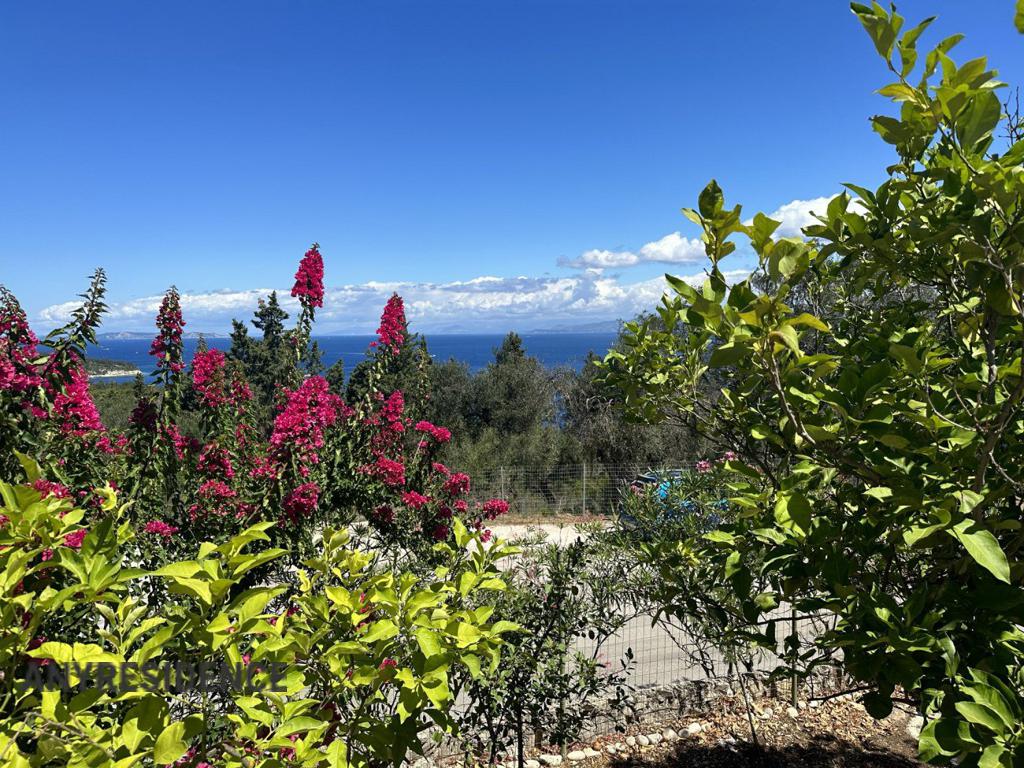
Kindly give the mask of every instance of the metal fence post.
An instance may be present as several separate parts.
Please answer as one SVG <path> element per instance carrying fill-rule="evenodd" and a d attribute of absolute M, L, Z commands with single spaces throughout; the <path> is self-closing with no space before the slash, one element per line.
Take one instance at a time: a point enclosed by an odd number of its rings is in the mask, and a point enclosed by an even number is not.
<path fill-rule="evenodd" d="M 586 464 L 585 461 L 582 465 L 582 497 L 583 495 L 582 513 L 586 516 L 587 510 L 587 479 Z"/>

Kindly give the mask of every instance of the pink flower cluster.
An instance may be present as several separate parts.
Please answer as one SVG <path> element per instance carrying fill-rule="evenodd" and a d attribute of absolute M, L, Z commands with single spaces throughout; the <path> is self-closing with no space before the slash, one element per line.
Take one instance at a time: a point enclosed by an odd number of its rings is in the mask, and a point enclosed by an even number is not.
<path fill-rule="evenodd" d="M 284 499 L 284 514 L 288 521 L 294 524 L 300 520 L 309 516 L 316 510 L 319 502 L 320 487 L 315 482 L 308 482 L 300 485 L 291 491 Z"/>
<path fill-rule="evenodd" d="M 192 363 L 193 386 L 202 404 L 214 410 L 228 401 L 228 388 L 226 380 L 226 358 L 221 350 L 209 349 L 195 353 Z"/>
<path fill-rule="evenodd" d="M 221 480 L 206 480 L 199 488 L 197 494 L 197 501 L 189 509 L 190 518 L 194 521 L 202 515 L 225 516 L 234 510 L 234 502 L 237 497 L 237 493 Z"/>
<path fill-rule="evenodd" d="M 181 311 L 179 294 L 175 288 L 171 288 L 164 296 L 158 314 L 156 322 L 158 333 L 151 344 L 150 355 L 157 357 L 157 368 L 167 370 L 173 373 L 177 373 L 184 369 L 184 363 L 182 359 L 182 335 L 185 323 Z"/>
<path fill-rule="evenodd" d="M 419 509 L 425 506 L 429 503 L 430 499 L 416 491 L 409 491 L 402 494 L 402 502 L 413 509 Z"/>
<path fill-rule="evenodd" d="M 323 285 L 324 271 L 323 260 L 319 250 L 318 244 L 314 243 L 311 249 L 307 251 L 300 262 L 299 267 L 295 275 L 295 282 L 291 292 L 291 296 L 298 298 L 306 307 L 323 307 L 324 289 Z"/>
<path fill-rule="evenodd" d="M 362 472 L 378 477 L 387 485 L 393 487 L 402 487 L 405 483 L 405 467 L 402 462 L 389 459 L 383 456 L 378 456 L 373 464 L 368 465 L 362 468 Z"/>
<path fill-rule="evenodd" d="M 493 520 L 502 515 L 506 514 L 509 509 L 509 505 L 507 501 L 502 499 L 491 499 L 483 503 L 481 509 L 485 520 Z"/>
<path fill-rule="evenodd" d="M 144 532 L 160 536 L 164 538 L 169 538 L 179 531 L 179 528 L 158 520 L 154 520 L 147 523 L 144 527 Z"/>
<path fill-rule="evenodd" d="M 286 392 L 286 401 L 281 411 L 275 419 L 273 432 L 270 439 L 271 452 L 277 461 L 283 462 L 290 456 L 298 458 L 302 463 L 315 464 L 319 461 L 318 450 L 323 447 L 325 431 L 336 423 L 340 415 L 347 416 L 350 412 L 338 396 L 330 392 L 327 381 L 321 376 L 307 378 L 296 391 Z"/>
<path fill-rule="evenodd" d="M 88 376 L 83 368 L 79 365 L 72 371 L 64 391 L 58 394 L 54 400 L 53 413 L 58 420 L 59 428 L 64 435 L 81 436 L 94 432 L 102 432 L 104 428 L 97 408 L 89 392 Z"/>
<path fill-rule="evenodd" d="M 44 498 L 51 497 L 61 499 L 66 499 L 70 498 L 70 490 L 58 482 L 54 482 L 39 478 L 32 483 L 32 487 Z"/>
<path fill-rule="evenodd" d="M 11 391 L 21 393 L 26 393 L 42 385 L 42 380 L 32 362 L 38 357 L 37 347 L 38 341 L 28 324 L 23 311 L 13 296 L 5 291 L 0 294 L 0 391 Z"/>
<path fill-rule="evenodd" d="M 74 549 L 80 549 L 83 541 L 87 533 L 87 529 L 81 529 L 65 535 L 63 542 L 63 546 Z"/>
<path fill-rule="evenodd" d="M 713 468 L 713 464 L 708 460 L 701 460 L 695 463 L 695 468 L 697 472 L 702 474 L 711 472 Z"/>
<path fill-rule="evenodd" d="M 377 332 L 379 342 L 374 342 L 390 349 L 393 353 L 397 354 L 405 340 L 406 332 L 406 321 L 403 300 L 396 292 L 389 299 L 383 312 Z"/>
<path fill-rule="evenodd" d="M 415 425 L 414 429 L 419 432 L 424 433 L 433 438 L 436 443 L 441 444 L 448 443 L 451 439 L 451 432 L 446 428 L 438 426 L 426 421 L 420 421 Z"/>
<path fill-rule="evenodd" d="M 451 473 L 444 482 L 442 487 L 444 492 L 451 496 L 456 496 L 468 493 L 470 489 L 470 477 L 464 473 Z"/>
<path fill-rule="evenodd" d="M 209 477 L 228 480 L 234 478 L 235 473 L 229 452 L 224 448 L 213 443 L 203 446 L 197 462 L 197 471 Z"/>

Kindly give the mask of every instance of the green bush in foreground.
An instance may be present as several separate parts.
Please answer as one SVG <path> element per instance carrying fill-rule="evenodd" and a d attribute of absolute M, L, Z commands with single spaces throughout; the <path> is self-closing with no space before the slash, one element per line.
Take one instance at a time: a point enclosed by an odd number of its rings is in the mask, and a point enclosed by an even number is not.
<path fill-rule="evenodd" d="M 746 475 L 731 495 L 740 519 L 680 545 L 709 577 L 732 588 L 748 632 L 777 605 L 787 603 L 806 613 L 830 612 L 839 622 L 811 648 L 800 648 L 800 668 L 837 663 L 862 684 L 869 712 L 884 717 L 896 701 L 909 701 L 929 720 L 920 737 L 920 755 L 931 762 L 989 766 L 1024 764 L 1024 565 L 1020 561 L 1024 491 L 1024 142 L 1019 121 L 1003 114 L 995 75 L 982 57 L 958 66 L 948 55 L 961 36 L 951 36 L 920 58 L 914 44 L 931 19 L 907 31 L 897 13 L 854 3 L 854 11 L 896 79 L 879 91 L 898 105 L 897 115 L 873 117 L 873 127 L 898 155 L 877 190 L 847 184 L 854 194 L 835 197 L 802 238 L 772 238 L 779 223 L 759 213 L 747 222 L 712 181 L 687 216 L 701 227 L 711 265 L 700 289 L 669 276 L 671 291 L 659 309 L 660 324 L 632 325 L 626 348 L 610 353 L 603 365 L 633 414 L 650 421 L 683 417 L 741 457 L 727 466 Z M 752 277 L 728 286 L 719 263 L 736 249 L 736 234 L 747 237 L 759 263 Z M 715 404 L 701 398 L 700 383 L 709 375 L 724 376 L 725 384 Z M 675 611 L 697 608 L 682 565 Z M 770 621 L 753 639 L 774 647 L 776 624 Z"/>
<path fill-rule="evenodd" d="M 113 490 L 106 489 L 100 517 L 82 529 L 83 510 L 29 485 L 0 484 L 3 503 L 0 536 L 0 764 L 7 766 L 116 766 L 184 764 L 228 766 L 363 766 L 401 763 L 409 752 L 420 752 L 428 731 L 450 731 L 451 677 L 485 675 L 497 668 L 501 634 L 515 628 L 507 622 L 490 622 L 490 607 L 474 607 L 485 592 L 505 588 L 493 562 L 507 551 L 499 544 L 487 550 L 457 522 L 456 547 L 437 545 L 446 562 L 427 578 L 375 569 L 374 556 L 347 548 L 347 533 L 325 529 L 318 555 L 303 562 L 290 582 L 244 588 L 241 580 L 250 570 L 287 553 L 274 547 L 257 551 L 250 545 L 267 542 L 270 522 L 258 523 L 221 544 L 200 544 L 195 559 L 170 563 L 150 573 L 129 565 L 139 553 L 133 531 Z M 175 668 L 183 663 L 232 670 L 239 685 L 201 689 L 147 671 Z M 162 581 L 170 596 L 166 602 L 147 603 L 146 582 Z M 33 463 L 26 461 L 30 481 L 38 480 Z M 105 668 L 118 670 L 114 679 L 101 677 Z"/>

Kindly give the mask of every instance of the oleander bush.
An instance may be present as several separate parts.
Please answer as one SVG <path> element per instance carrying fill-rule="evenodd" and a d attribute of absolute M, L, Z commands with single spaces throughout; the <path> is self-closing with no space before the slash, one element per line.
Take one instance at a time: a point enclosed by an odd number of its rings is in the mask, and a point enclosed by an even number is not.
<path fill-rule="evenodd" d="M 719 185 L 710 182 L 686 215 L 701 228 L 709 263 L 707 280 L 698 288 L 672 276 L 656 324 L 633 324 L 626 345 L 605 358 L 606 380 L 620 387 L 626 407 L 640 420 L 682 419 L 739 456 L 726 466 L 744 479 L 731 485 L 736 517 L 713 532 L 690 538 L 659 565 L 671 592 L 667 611 L 735 614 L 733 625 L 756 643 L 774 646 L 785 625 L 768 619 L 779 604 L 834 617 L 837 626 L 807 646 L 792 632 L 785 638 L 799 673 L 823 664 L 840 666 L 859 684 L 867 710 L 880 718 L 898 702 L 912 704 L 927 720 L 918 744 L 923 759 L 943 764 L 1010 766 L 1024 762 L 1024 567 L 1020 561 L 1024 488 L 1024 138 L 1020 119 L 1001 106 L 998 79 L 983 57 L 958 65 L 950 56 L 958 34 L 919 56 L 916 41 L 932 19 L 907 30 L 897 12 L 854 3 L 853 9 L 894 78 L 879 91 L 896 103 L 895 114 L 875 116 L 871 125 L 896 153 L 876 189 L 853 185 L 822 208 L 803 238 L 774 238 L 779 222 L 726 205 Z M 728 285 L 720 264 L 737 249 L 740 235 L 758 258 L 752 277 Z M 712 374 L 724 382 L 717 399 L 704 398 L 702 384 Z M 730 597 L 710 605 L 704 596 L 721 590 Z"/>

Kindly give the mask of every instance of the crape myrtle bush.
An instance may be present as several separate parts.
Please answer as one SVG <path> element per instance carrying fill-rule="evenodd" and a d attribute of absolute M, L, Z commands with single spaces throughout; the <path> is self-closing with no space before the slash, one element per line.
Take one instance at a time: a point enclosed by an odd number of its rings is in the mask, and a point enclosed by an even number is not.
<path fill-rule="evenodd" d="M 7 478 L 17 477 L 16 449 L 37 457 L 50 492 L 89 505 L 96 490 L 109 482 L 125 500 L 154 562 L 180 556 L 208 537 L 241 530 L 256 521 L 276 520 L 275 537 L 289 540 L 301 552 L 321 523 L 347 523 L 357 512 L 365 517 L 382 544 L 425 552 L 438 541 L 450 541 L 455 518 L 478 530 L 507 509 L 500 499 L 471 505 L 467 500 L 470 478 L 435 461 L 437 450 L 452 438 L 448 429 L 414 417 L 417 402 L 408 403 L 402 390 L 382 390 L 374 385 L 386 379 L 409 336 L 401 297 L 394 295 L 385 308 L 365 376 L 368 384 L 359 400 L 346 404 L 322 376 L 308 376 L 309 340 L 316 310 L 323 302 L 323 259 L 316 245 L 301 260 L 292 291 L 302 308 L 295 328 L 264 340 L 275 351 L 286 350 L 286 365 L 277 358 L 274 409 L 264 417 L 245 375 L 267 361 L 256 354 L 252 366 L 202 345 L 190 362 L 183 359 L 182 336 L 185 324 L 177 290 L 168 290 L 160 307 L 151 352 L 156 361 L 155 387 L 142 390 L 126 431 L 106 430 L 92 399 L 81 360 L 103 313 L 104 274 L 98 273 L 73 321 L 39 344 L 14 297 L 6 291 L 0 296 L 0 455 Z M 188 430 L 180 423 L 186 400 L 194 417 Z"/>
<path fill-rule="evenodd" d="M 157 362 L 153 386 L 142 388 L 125 431 L 106 429 L 91 396 L 82 360 L 104 313 L 104 274 L 99 270 L 69 323 L 39 342 L 12 293 L 0 291 L 0 477 L 5 479 L 0 527 L 0 670 L 0 765 L 68 764 L 365 765 L 400 762 L 430 725 L 450 730 L 451 689 L 466 685 L 461 678 L 494 673 L 500 636 L 515 626 L 494 616 L 494 594 L 504 588 L 493 563 L 509 551 L 491 539 L 485 524 L 508 511 L 502 499 L 469 503 L 470 478 L 437 462 L 435 453 L 452 437 L 447 429 L 419 418 L 401 390 L 381 389 L 409 337 L 401 297 L 393 296 L 386 305 L 359 399 L 347 404 L 316 370 L 316 355 L 309 341 L 316 311 L 323 303 L 323 259 L 316 244 L 301 259 L 292 293 L 302 307 L 296 326 L 247 345 L 251 360 L 200 346 L 191 362 L 182 358 L 184 321 L 179 293 L 169 289 L 160 306 L 151 352 Z M 236 696 L 165 689 L 149 694 L 21 690 L 14 684 L 30 662 L 46 666 L 79 662 L 170 661 L 285 664 L 285 691 Z M 258 370 L 274 371 L 271 408 L 258 401 L 247 378 Z"/>
<path fill-rule="evenodd" d="M 664 609 L 682 614 L 721 612 L 718 623 L 769 647 L 776 645 L 776 622 L 757 623 L 779 604 L 833 617 L 836 627 L 805 647 L 786 637 L 801 673 L 821 664 L 839 664 L 858 684 L 869 712 L 884 717 L 897 701 L 911 704 L 928 720 L 918 742 L 921 756 L 930 762 L 988 766 L 1024 765 L 1024 565 L 1020 561 L 1024 496 L 1024 140 L 1019 117 L 1001 108 L 996 77 L 983 57 L 958 65 L 949 55 L 961 36 L 950 37 L 920 57 L 915 44 L 930 20 L 908 30 L 894 9 L 852 5 L 894 78 L 880 92 L 897 103 L 896 114 L 873 117 L 872 126 L 897 154 L 877 190 L 853 185 L 822 208 L 803 238 L 774 238 L 779 223 L 759 213 L 747 220 L 712 181 L 686 215 L 700 227 L 711 267 L 700 288 L 669 276 L 670 291 L 659 308 L 660 326 L 632 325 L 628 343 L 605 359 L 606 380 L 620 387 L 628 411 L 643 420 L 686 419 L 706 436 L 739 454 L 727 467 L 745 478 L 730 485 L 737 516 L 711 533 L 689 538 L 658 562 L 670 597 Z M 720 263 L 736 249 L 735 235 L 746 237 L 759 261 L 752 277 L 728 286 Z M 721 396 L 711 404 L 700 386 L 710 373 L 724 378 Z"/>

